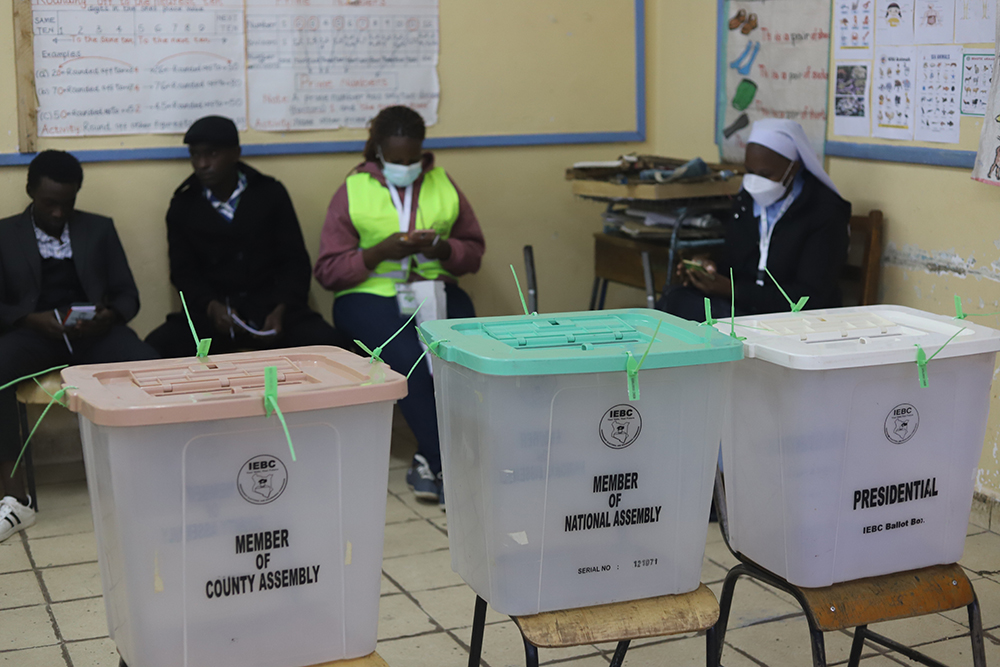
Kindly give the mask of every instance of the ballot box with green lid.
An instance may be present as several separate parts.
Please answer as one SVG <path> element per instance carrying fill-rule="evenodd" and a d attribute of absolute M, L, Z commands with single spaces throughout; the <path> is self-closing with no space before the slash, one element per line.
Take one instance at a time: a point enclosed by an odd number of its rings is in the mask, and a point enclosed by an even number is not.
<path fill-rule="evenodd" d="M 972 322 L 889 304 L 736 318 L 735 332 L 745 338 L 745 360 L 736 363 L 722 448 L 731 546 L 750 560 L 800 587 L 823 587 L 839 582 L 958 561 L 962 555 L 976 476 L 986 428 L 995 355 L 1000 348 L 1000 332 Z M 729 321 L 715 325 L 729 332 Z"/>
<path fill-rule="evenodd" d="M 731 361 L 742 358 L 742 343 L 711 328 L 654 311 L 639 309 L 432 321 L 420 325 L 422 335 L 432 352 L 453 569 L 498 612 L 520 615 L 692 591 L 699 585 L 714 474 Z"/>
<path fill-rule="evenodd" d="M 125 662 L 132 667 L 239 665 L 243 667 L 297 667 L 368 655 L 376 645 L 392 404 L 406 394 L 406 379 L 381 365 L 333 347 L 308 347 L 192 358 L 72 367 L 62 372 L 70 407 L 79 415 L 109 631 Z M 266 368 L 276 367 L 277 403 L 288 426 L 289 443 L 277 413 L 268 416 L 264 401 Z"/>

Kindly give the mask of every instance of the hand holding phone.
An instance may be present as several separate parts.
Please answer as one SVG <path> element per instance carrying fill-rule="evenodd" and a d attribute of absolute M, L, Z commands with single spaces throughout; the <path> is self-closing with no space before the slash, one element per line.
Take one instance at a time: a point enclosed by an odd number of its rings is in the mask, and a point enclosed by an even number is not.
<path fill-rule="evenodd" d="M 63 321 L 63 327 L 70 328 L 77 326 L 80 322 L 93 320 L 97 313 L 96 305 L 92 304 L 76 303 L 78 304 L 72 304 Z"/>
<path fill-rule="evenodd" d="M 431 245 L 435 243 L 438 236 L 437 232 L 432 229 L 425 229 L 421 230 L 415 230 L 409 234 L 409 240 L 416 245 Z"/>

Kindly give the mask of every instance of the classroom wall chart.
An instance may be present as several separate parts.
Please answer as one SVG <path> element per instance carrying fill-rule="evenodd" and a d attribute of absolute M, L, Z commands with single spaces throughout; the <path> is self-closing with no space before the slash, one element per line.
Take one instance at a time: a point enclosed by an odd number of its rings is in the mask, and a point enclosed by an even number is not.
<path fill-rule="evenodd" d="M 717 138 L 724 161 L 742 162 L 751 125 L 756 120 L 766 118 L 793 119 L 802 125 L 818 154 L 822 156 L 827 120 L 827 95 L 831 0 L 772 0 L 765 3 L 746 0 L 732 0 L 726 3 L 726 19 L 724 42 L 721 46 L 725 69 L 717 99 Z"/>
<path fill-rule="evenodd" d="M 36 91 L 38 99 L 38 136 L 72 136 L 169 133 L 183 132 L 195 119 L 212 113 L 232 117 L 239 127 L 246 128 L 246 82 L 244 73 L 243 0 L 217 0 L 209 6 L 180 6 L 170 8 L 142 0 L 117 0 L 113 3 L 96 0 L 76 0 L 71 3 L 54 3 L 43 0 L 32 0 Z"/>

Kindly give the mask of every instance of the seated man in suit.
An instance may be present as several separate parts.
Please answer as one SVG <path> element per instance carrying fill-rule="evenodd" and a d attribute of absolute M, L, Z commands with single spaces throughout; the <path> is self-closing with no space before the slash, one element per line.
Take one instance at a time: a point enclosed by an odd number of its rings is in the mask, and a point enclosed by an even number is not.
<path fill-rule="evenodd" d="M 185 135 L 194 172 L 175 192 L 167 213 L 167 227 L 171 282 L 184 296 L 191 318 L 200 337 L 212 338 L 212 351 L 217 353 L 236 350 L 336 344 L 335 330 L 307 305 L 311 276 L 311 264 L 292 202 L 282 183 L 242 163 L 237 128 L 230 119 L 210 115 L 195 122 Z M 145 340 L 165 357 L 193 356 L 197 350 L 184 314 L 175 312 Z"/>
<path fill-rule="evenodd" d="M 77 159 L 68 153 L 49 150 L 37 155 L 28 168 L 27 193 L 33 202 L 22 213 L 0 221 L 0 386 L 23 376 L 63 364 L 87 364 L 152 359 L 158 355 L 125 325 L 139 310 L 139 294 L 111 218 L 75 210 L 75 200 L 83 179 L 83 171 Z M 10 477 L 21 448 L 15 391 L 12 387 L 0 393 L 0 489 L 4 490 L 0 506 L 0 542 L 36 521 L 21 475 Z M 65 327 L 64 320 L 73 303 L 96 305 L 93 318 Z"/>

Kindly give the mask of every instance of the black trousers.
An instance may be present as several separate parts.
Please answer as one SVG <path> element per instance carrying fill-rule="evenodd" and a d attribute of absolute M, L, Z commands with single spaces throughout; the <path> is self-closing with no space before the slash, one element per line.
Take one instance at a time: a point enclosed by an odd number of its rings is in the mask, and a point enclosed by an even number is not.
<path fill-rule="evenodd" d="M 287 311 L 283 320 L 281 336 L 276 339 L 260 339 L 247 335 L 237 335 L 235 339 L 226 334 L 217 333 L 205 313 L 192 313 L 192 320 L 200 338 L 212 338 L 211 354 L 219 354 L 250 349 L 270 349 L 317 345 L 345 346 L 337 332 L 317 313 L 304 307 Z M 164 358 L 188 357 L 196 355 L 196 347 L 184 312 L 169 314 L 165 323 L 150 333 L 145 340 Z"/>
<path fill-rule="evenodd" d="M 657 309 L 684 319 L 700 322 L 705 322 L 705 311 L 704 300 L 706 295 L 696 288 L 677 285 L 667 288 L 656 305 Z M 725 297 L 713 296 L 710 298 L 712 317 L 716 319 L 724 319 L 731 316 L 731 300 Z M 747 314 L 737 306 L 734 315 L 739 316 Z"/>
<path fill-rule="evenodd" d="M 402 326 L 408 317 L 401 315 L 395 297 L 383 297 L 371 294 L 353 293 L 336 298 L 333 309 L 333 318 L 337 329 L 350 338 L 360 340 L 371 350 L 383 343 Z M 426 364 L 423 360 L 414 370 L 408 381 L 408 395 L 398 403 L 402 413 L 417 439 L 419 453 L 426 458 L 434 474 L 441 472 L 441 462 L 433 379 Z M 382 350 L 381 357 L 394 370 L 405 375 L 423 352 L 413 322 Z M 448 319 L 474 317 L 475 312 L 470 296 L 455 284 L 445 283 Z"/>
<path fill-rule="evenodd" d="M 48 339 L 32 330 L 21 327 L 0 336 L 0 385 L 26 375 L 64 364 L 74 365 L 106 363 L 152 359 L 158 358 L 156 351 L 140 340 L 132 330 L 124 325 L 115 325 L 106 335 L 72 340 L 73 351 L 72 355 L 62 339 Z M 11 462 L 16 460 L 21 448 L 15 386 L 0 392 L 0 461 Z"/>

